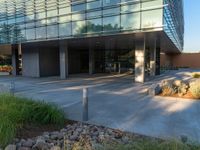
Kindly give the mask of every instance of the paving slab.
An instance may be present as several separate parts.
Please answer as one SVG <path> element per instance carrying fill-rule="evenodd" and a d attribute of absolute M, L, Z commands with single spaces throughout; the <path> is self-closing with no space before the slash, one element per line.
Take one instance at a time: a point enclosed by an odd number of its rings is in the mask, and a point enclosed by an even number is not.
<path fill-rule="evenodd" d="M 43 100 L 57 105 L 63 109 L 67 117 L 71 119 L 81 121 L 82 119 L 82 90 L 85 86 L 89 88 L 89 123 L 101 125 L 122 130 L 156 137 L 167 138 L 178 138 L 183 135 L 195 141 L 200 142 L 200 121 L 199 117 L 200 113 L 200 102 L 195 100 L 184 99 L 164 97 L 152 97 L 147 95 L 147 91 L 148 87 L 165 79 L 180 79 L 187 80 L 191 78 L 188 74 L 195 70 L 180 70 L 176 71 L 169 71 L 144 84 L 134 83 L 132 75 L 104 75 L 84 76 L 72 76 L 65 80 L 61 80 L 57 77 L 43 78 L 30 78 L 6 76 L 0 77 L 0 83 L 6 83 L 15 82 L 15 94 L 21 96 L 29 97 L 35 100 Z"/>

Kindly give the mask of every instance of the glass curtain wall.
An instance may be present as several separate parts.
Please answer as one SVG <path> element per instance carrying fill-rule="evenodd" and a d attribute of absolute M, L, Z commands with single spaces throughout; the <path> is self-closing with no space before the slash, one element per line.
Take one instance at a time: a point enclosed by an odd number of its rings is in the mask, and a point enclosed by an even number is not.
<path fill-rule="evenodd" d="M 6 1 L 0 1 L 0 43 L 14 43 L 49 39 L 70 38 L 82 36 L 94 36 L 108 34 L 114 34 L 126 32 L 138 32 L 147 30 L 152 31 L 163 30 L 163 0 L 8 0 Z"/>
<path fill-rule="evenodd" d="M 176 46 L 179 50 L 183 50 L 184 40 L 184 20 L 183 5 L 183 1 L 181 0 L 164 0 L 165 7 L 164 8 L 164 30 L 167 34 L 168 36 Z"/>

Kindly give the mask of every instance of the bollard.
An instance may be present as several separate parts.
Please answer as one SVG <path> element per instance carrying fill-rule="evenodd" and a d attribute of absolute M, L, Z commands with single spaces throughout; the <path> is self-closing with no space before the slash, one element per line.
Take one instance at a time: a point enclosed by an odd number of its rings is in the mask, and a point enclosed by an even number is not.
<path fill-rule="evenodd" d="M 121 63 L 119 61 L 118 68 L 119 69 L 118 72 L 120 75 L 121 73 Z"/>
<path fill-rule="evenodd" d="M 15 87 L 15 82 L 13 81 L 11 81 L 10 86 L 10 92 L 13 96 L 14 95 Z"/>
<path fill-rule="evenodd" d="M 88 121 L 88 89 L 87 88 L 83 88 L 83 109 L 82 120 L 84 121 Z"/>

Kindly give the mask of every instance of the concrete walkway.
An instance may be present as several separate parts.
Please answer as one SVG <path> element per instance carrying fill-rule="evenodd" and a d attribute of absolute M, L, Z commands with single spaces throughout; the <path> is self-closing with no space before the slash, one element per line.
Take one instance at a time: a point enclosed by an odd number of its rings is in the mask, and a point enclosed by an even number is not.
<path fill-rule="evenodd" d="M 103 125 L 109 127 L 142 134 L 152 136 L 166 138 L 178 138 L 182 135 L 185 135 L 194 140 L 200 142 L 200 101 L 173 98 L 153 97 L 148 96 L 146 93 L 147 88 L 152 84 L 156 82 L 159 82 L 164 79 L 180 78 L 186 80 L 190 78 L 188 75 L 189 70 L 185 70 L 181 71 L 172 71 L 158 77 L 150 82 L 143 84 L 133 83 L 133 77 L 129 75 L 119 75 L 115 76 L 107 75 L 96 75 L 92 77 L 84 76 L 73 76 L 66 80 L 60 80 L 56 77 L 50 78 L 30 78 L 20 77 L 0 76 L 0 83 L 9 83 L 14 80 L 16 84 L 16 94 L 18 95 L 40 100 L 44 100 L 55 104 L 63 108 L 68 118 L 75 120 L 81 120 L 82 104 L 81 106 L 82 94 L 82 87 L 89 87 L 89 122 L 94 124 Z"/>

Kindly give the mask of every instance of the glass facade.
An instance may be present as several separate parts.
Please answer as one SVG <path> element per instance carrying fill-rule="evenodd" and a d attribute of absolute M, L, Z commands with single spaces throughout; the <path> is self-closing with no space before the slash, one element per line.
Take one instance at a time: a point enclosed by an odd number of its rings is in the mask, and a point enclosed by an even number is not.
<path fill-rule="evenodd" d="M 164 5 L 165 3 L 166 7 L 164 7 L 164 30 L 167 34 L 168 36 L 176 46 L 179 50 L 183 50 L 184 40 L 184 20 L 183 5 L 183 1 L 181 0 L 164 0 Z"/>
<path fill-rule="evenodd" d="M 119 34 L 125 32 L 130 32 L 153 31 L 163 30 L 163 11 L 167 12 L 170 11 L 169 7 L 164 7 L 163 3 L 171 3 L 172 0 L 149 0 L 7 0 L 5 1 L 0 1 L 0 43 L 21 43 L 29 41 L 42 40 L 48 39 L 71 38 L 82 36 L 90 36 L 114 34 Z M 182 0 L 174 0 L 174 6 L 177 2 Z M 165 16 L 165 23 L 167 21 Z M 178 16 L 173 16 L 179 18 Z"/>

